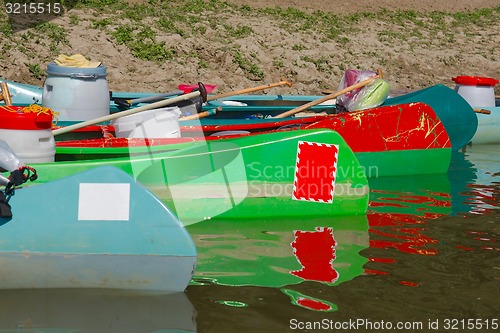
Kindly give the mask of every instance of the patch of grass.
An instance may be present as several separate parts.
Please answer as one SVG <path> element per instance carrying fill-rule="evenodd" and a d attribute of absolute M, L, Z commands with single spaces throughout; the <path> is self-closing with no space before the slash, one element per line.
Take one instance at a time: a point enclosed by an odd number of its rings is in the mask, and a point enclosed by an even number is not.
<path fill-rule="evenodd" d="M 75 26 L 79 24 L 80 20 L 78 16 L 74 15 L 70 15 L 69 17 L 70 21 L 70 25 Z"/>
<path fill-rule="evenodd" d="M 35 36 L 35 40 L 40 44 L 45 44 L 44 41 L 50 42 L 48 46 L 51 53 L 55 54 L 59 53 L 58 46 L 62 44 L 68 45 L 67 32 L 64 28 L 54 23 L 50 22 L 43 22 L 45 23 L 36 24 L 32 30 Z"/>
<path fill-rule="evenodd" d="M 155 8 L 154 6 L 143 5 L 141 4 L 137 4 L 127 8 L 123 11 L 122 17 L 125 18 L 129 19 L 133 21 L 139 22 L 148 17 L 154 16 L 156 15 Z"/>
<path fill-rule="evenodd" d="M 273 61 L 273 66 L 278 69 L 284 68 L 284 63 L 282 59 L 278 59 Z"/>
<path fill-rule="evenodd" d="M 224 27 L 228 33 L 230 37 L 236 38 L 239 39 L 244 38 L 250 36 L 253 32 L 252 28 L 251 27 L 240 25 L 233 27 L 234 26 L 228 24 L 224 24 Z"/>
<path fill-rule="evenodd" d="M 248 74 L 251 76 L 248 78 L 255 80 L 255 79 L 262 80 L 265 76 L 263 71 L 259 68 L 257 64 L 254 63 L 250 60 L 244 57 L 239 51 L 235 51 L 233 55 L 234 60 L 233 61 L 243 70 Z"/>
<path fill-rule="evenodd" d="M 389 30 L 386 30 L 382 31 L 377 34 L 378 40 L 384 43 L 388 44 L 396 42 L 398 40 L 402 40 L 406 39 L 406 35 L 402 34 L 402 33 Z"/>
<path fill-rule="evenodd" d="M 67 31 L 62 27 L 54 23 L 49 22 L 45 22 L 39 24 L 35 26 L 34 30 L 40 34 L 44 36 L 49 38 L 53 44 L 60 44 L 58 43 L 68 44 L 67 35 Z"/>
<path fill-rule="evenodd" d="M 308 56 L 304 56 L 300 58 L 300 59 L 306 62 L 308 62 L 314 64 L 317 70 L 321 72 L 326 72 L 330 70 L 329 59 L 325 57 L 321 57 L 317 59 L 312 58 Z"/>
<path fill-rule="evenodd" d="M 209 66 L 208 62 L 207 62 L 204 60 L 199 60 L 198 63 L 198 67 L 201 68 L 209 68 Z"/>
<path fill-rule="evenodd" d="M 95 29 L 104 29 L 105 27 L 113 25 L 113 20 L 110 18 L 103 18 L 105 19 L 100 19 L 92 21 L 91 27 Z"/>
<path fill-rule="evenodd" d="M 307 48 L 307 47 L 301 44 L 295 44 L 292 46 L 292 50 L 297 51 L 306 50 Z"/>
<path fill-rule="evenodd" d="M 143 60 L 147 60 L 160 62 L 172 59 L 174 54 L 174 50 L 167 50 L 164 43 L 151 42 L 139 41 L 134 41 L 128 45 L 131 50 L 133 55 L 138 58 Z"/>
<path fill-rule="evenodd" d="M 119 26 L 111 35 L 116 39 L 117 43 L 127 45 L 134 56 L 140 59 L 160 62 L 172 59 L 175 51 L 166 49 L 165 43 L 158 43 L 156 40 L 156 33 L 149 27 L 145 26 L 139 27 L 141 26 L 136 27 L 129 24 L 127 25 Z"/>
<path fill-rule="evenodd" d="M 116 27 L 118 28 L 112 33 L 112 35 L 116 40 L 118 44 L 126 44 L 133 41 L 134 39 L 134 35 L 133 33 L 135 29 L 130 25 L 123 25 L 123 26 Z"/>
<path fill-rule="evenodd" d="M 178 27 L 176 21 L 170 18 L 164 17 L 158 21 L 158 25 L 160 29 L 166 32 L 174 33 L 184 37 L 188 36 L 188 33 L 184 30 Z"/>
<path fill-rule="evenodd" d="M 11 36 L 13 33 L 12 27 L 8 20 L 3 20 L 1 21 L 0 22 L 0 33 L 1 33 L 6 36 Z"/>
<path fill-rule="evenodd" d="M 26 64 L 31 75 L 33 77 L 39 80 L 44 76 L 44 72 L 43 71 L 38 63 L 34 63 L 36 64 Z"/>

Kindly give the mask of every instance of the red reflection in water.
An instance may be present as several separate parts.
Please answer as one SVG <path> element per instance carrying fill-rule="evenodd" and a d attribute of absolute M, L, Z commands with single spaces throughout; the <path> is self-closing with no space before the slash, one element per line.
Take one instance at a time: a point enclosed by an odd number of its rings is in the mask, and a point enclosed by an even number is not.
<path fill-rule="evenodd" d="M 399 283 L 406 286 L 416 287 L 420 286 L 420 283 L 413 282 L 409 281 L 400 281 Z"/>
<path fill-rule="evenodd" d="M 321 311 L 329 311 L 333 310 L 332 306 L 326 303 L 316 299 L 312 299 L 303 297 L 299 297 L 296 301 L 298 305 L 308 308 L 312 310 Z"/>
<path fill-rule="evenodd" d="M 425 255 L 436 255 L 438 250 L 431 248 L 427 248 L 429 244 L 437 244 L 439 241 L 424 235 L 421 233 L 426 228 L 410 226 L 404 226 L 405 224 L 412 225 L 421 225 L 426 223 L 417 217 L 409 214 L 368 213 L 368 217 L 370 228 L 370 233 L 379 235 L 390 240 L 370 240 L 370 246 L 376 248 L 395 248 L 403 252 L 407 253 Z M 391 232 L 377 230 L 378 227 L 390 227 Z M 428 218 L 435 214 L 424 214 L 424 218 Z"/>
<path fill-rule="evenodd" d="M 437 192 L 432 192 L 427 195 L 403 195 L 397 192 L 391 192 L 380 190 L 371 190 L 371 192 L 376 193 L 380 193 L 390 195 L 396 195 L 396 197 L 385 197 L 387 196 L 376 198 L 382 202 L 370 202 L 370 207 L 405 207 L 404 203 L 417 204 L 422 204 L 423 208 L 430 207 L 452 207 L 451 196 L 449 193 Z"/>
<path fill-rule="evenodd" d="M 333 283 L 337 280 L 339 276 L 337 271 L 332 266 L 333 262 L 336 258 L 335 247 L 337 244 L 334 237 L 332 228 L 315 227 L 316 231 L 294 231 L 295 240 L 291 244 L 294 254 L 298 261 L 302 265 L 302 269 L 295 271 L 289 273 L 306 280 L 310 280 Z"/>
<path fill-rule="evenodd" d="M 379 270 L 369 269 L 365 269 L 364 274 L 367 275 L 388 275 L 389 273 L 385 271 Z"/>
<path fill-rule="evenodd" d="M 475 249 L 473 248 L 472 248 L 464 246 L 456 246 L 456 248 L 467 251 L 471 251 Z"/>

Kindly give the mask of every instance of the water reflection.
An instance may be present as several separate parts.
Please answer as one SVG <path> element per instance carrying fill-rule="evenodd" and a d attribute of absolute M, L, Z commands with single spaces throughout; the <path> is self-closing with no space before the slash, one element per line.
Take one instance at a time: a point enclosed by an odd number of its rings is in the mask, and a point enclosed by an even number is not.
<path fill-rule="evenodd" d="M 338 322 L 367 318 L 387 321 L 419 321 L 423 323 L 455 317 L 459 319 L 477 318 L 492 319 L 498 317 L 498 237 L 500 178 L 500 146 L 472 146 L 454 154 L 449 174 L 418 177 L 399 177 L 371 180 L 371 203 L 368 215 L 333 219 L 232 221 L 215 219 L 187 226 L 200 252 L 195 278 L 185 294 L 173 301 L 155 296 L 107 295 L 95 290 L 89 294 L 79 291 L 0 291 L 1 310 L 0 317 L 1 329 L 49 328 L 79 329 L 83 332 L 161 332 L 171 330 L 221 332 L 304 331 L 291 329 L 291 323 L 328 320 Z M 355 332 L 369 332 L 369 329 L 358 328 Z"/>
<path fill-rule="evenodd" d="M 304 281 L 317 281 L 331 285 L 336 285 L 349 280 L 363 273 L 363 266 L 366 260 L 359 252 L 369 246 L 368 235 L 368 221 L 366 216 L 346 216 L 326 219 L 322 218 L 303 220 L 277 219 L 253 221 L 211 220 L 188 226 L 188 230 L 193 238 L 197 247 L 199 258 L 193 284 L 214 284 L 236 286 L 252 286 L 281 287 L 300 283 Z"/>
<path fill-rule="evenodd" d="M 467 152 L 455 152 L 449 174 L 371 179 L 371 208 L 363 221 L 359 216 L 357 221 L 346 217 L 343 222 L 325 219 L 305 221 L 238 221 L 192 226 L 190 230 L 201 252 L 196 283 L 188 287 L 188 294 L 202 300 L 196 305 L 202 308 L 211 300 L 218 300 L 217 307 L 203 312 L 197 323 L 207 329 L 207 323 L 237 314 L 237 319 L 231 321 L 234 329 L 250 330 L 255 329 L 290 330 L 290 319 L 313 320 L 331 319 L 340 320 L 370 317 L 393 321 L 419 318 L 426 323 L 430 319 L 451 317 L 462 304 L 468 304 L 467 316 L 491 317 L 495 296 L 495 275 L 496 229 L 491 225 L 500 218 L 497 213 L 499 188 L 496 156 L 500 156 L 500 147 L 469 147 Z M 308 265 L 308 258 L 301 258 L 301 251 L 297 251 L 297 236 L 319 231 L 324 238 L 305 240 L 304 244 L 315 244 L 316 250 L 305 250 L 313 258 L 318 259 L 310 268 L 325 267 L 327 261 L 332 263 L 318 277 L 317 273 L 305 274 L 304 264 Z M 351 255 L 342 253 L 339 246 L 349 244 Z M 234 306 L 229 304 L 244 304 L 244 311 L 234 312 Z M 354 241 L 353 234 L 358 235 L 357 240 L 369 238 L 369 243 Z M 352 235 L 342 240 L 342 232 Z M 351 273 L 341 271 L 350 266 Z M 331 228 L 333 237 L 327 237 Z"/>
<path fill-rule="evenodd" d="M 192 304 L 184 293 L 180 293 L 165 295 L 147 295 L 121 291 L 90 289 L 39 289 L 35 290 L 0 290 L 0 332 L 61 333 L 87 333 L 109 333 L 113 332 L 120 333 L 128 332 L 134 333 L 196 332 L 196 325 L 195 321 L 196 313 Z"/>

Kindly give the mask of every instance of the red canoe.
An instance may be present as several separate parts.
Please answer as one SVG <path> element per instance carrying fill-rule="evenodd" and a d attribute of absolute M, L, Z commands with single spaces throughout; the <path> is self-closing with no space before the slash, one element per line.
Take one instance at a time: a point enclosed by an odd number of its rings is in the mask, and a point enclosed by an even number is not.
<path fill-rule="evenodd" d="M 369 177 L 442 173 L 447 172 L 451 157 L 451 144 L 445 128 L 431 107 L 421 102 L 375 108 L 368 110 L 324 116 L 318 116 L 280 120 L 254 121 L 242 120 L 228 124 L 207 125 L 199 126 L 185 125 L 181 126 L 182 138 L 153 138 L 149 139 L 135 138 L 116 138 L 112 136 L 112 127 L 107 127 L 107 135 L 98 139 L 61 141 L 57 142 L 58 156 L 64 159 L 101 158 L 118 154 L 134 154 L 146 151 L 150 154 L 152 147 L 156 151 L 161 151 L 184 148 L 190 141 L 205 140 L 222 140 L 236 136 L 251 135 L 273 131 L 287 131 L 297 129 L 310 129 L 325 128 L 333 130 L 341 134 L 354 152 Z M 91 132 L 96 130 L 101 131 L 101 127 L 93 126 L 79 133 Z"/>

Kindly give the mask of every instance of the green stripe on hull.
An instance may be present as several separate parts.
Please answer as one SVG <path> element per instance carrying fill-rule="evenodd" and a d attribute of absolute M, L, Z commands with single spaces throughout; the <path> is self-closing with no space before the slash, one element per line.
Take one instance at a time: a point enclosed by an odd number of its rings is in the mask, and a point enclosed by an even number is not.
<path fill-rule="evenodd" d="M 374 178 L 392 176 L 438 174 L 447 172 L 451 161 L 451 148 L 438 148 L 436 149 L 404 150 L 379 152 L 371 152 L 355 153 L 358 159 L 361 167 L 368 178 Z"/>
<path fill-rule="evenodd" d="M 321 216 L 365 214 L 368 206 L 368 182 L 364 173 L 350 171 L 350 169 L 360 170 L 359 162 L 350 148 L 338 133 L 327 129 L 278 132 L 217 141 L 198 142 L 185 149 L 167 152 L 147 154 L 125 158 L 113 158 L 82 161 L 60 162 L 32 165 L 37 169 L 39 176 L 38 182 L 45 182 L 104 164 L 117 167 L 132 175 L 137 180 L 153 191 L 172 208 L 183 221 L 187 219 L 200 221 L 217 216 L 234 218 L 290 216 Z M 298 146 L 301 141 L 338 146 L 338 154 L 336 184 L 333 203 L 313 202 L 292 199 L 291 191 L 294 183 Z M 306 172 L 325 171 L 312 160 L 307 163 Z M 266 189 L 276 189 L 283 185 L 287 189 L 283 193 L 261 192 Z"/>
<path fill-rule="evenodd" d="M 336 184 L 335 195 L 332 203 L 326 203 L 292 200 L 293 183 L 275 183 L 262 184 L 248 183 L 248 192 L 243 191 L 243 184 L 241 184 L 240 191 L 236 190 L 231 193 L 225 189 L 220 189 L 221 186 L 206 185 L 192 187 L 192 191 L 197 191 L 197 196 L 180 196 L 179 188 L 166 190 L 156 187 L 151 190 L 179 216 L 183 216 L 183 224 L 188 225 L 203 220 L 208 220 L 214 217 L 234 219 L 287 217 L 294 217 L 329 216 L 363 214 L 368 204 L 369 186 L 354 187 L 352 183 L 345 182 Z M 218 193 L 218 196 L 212 196 L 201 193 Z M 203 210 L 204 214 L 200 220 L 199 211 Z M 190 192 L 190 189 L 183 188 L 185 193 Z M 237 196 L 238 192 L 247 195 Z M 174 190 L 177 195 L 171 195 Z"/>

